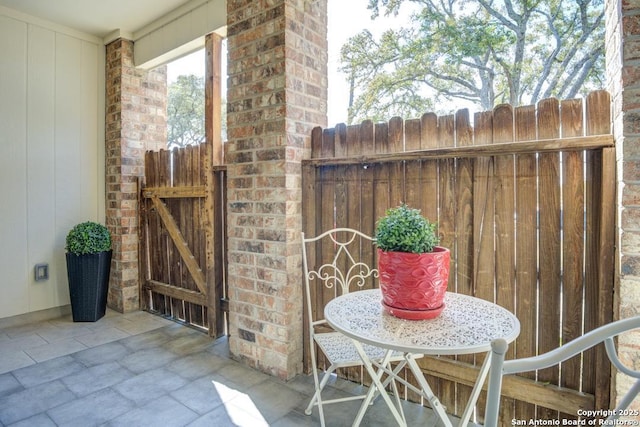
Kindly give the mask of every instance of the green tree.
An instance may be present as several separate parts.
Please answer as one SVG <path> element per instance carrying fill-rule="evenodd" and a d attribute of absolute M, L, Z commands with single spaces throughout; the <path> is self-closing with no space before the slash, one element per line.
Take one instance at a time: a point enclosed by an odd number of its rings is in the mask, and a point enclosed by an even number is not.
<path fill-rule="evenodd" d="M 375 20 L 383 10 L 385 15 L 398 14 L 403 4 L 413 7 L 406 28 L 385 31 L 378 40 L 367 29 L 351 38 L 341 49 L 341 69 L 349 76 L 351 85 L 349 122 L 366 119 L 387 119 L 392 116 L 414 116 L 430 110 L 441 112 L 456 110 L 455 102 L 470 103 L 482 110 L 489 110 L 499 103 L 509 103 L 513 105 L 533 104 L 546 97 L 572 98 L 602 87 L 604 68 L 604 0 L 369 0 L 369 7 Z"/>
<path fill-rule="evenodd" d="M 168 112 L 167 122 L 168 126 L 168 148 L 181 147 L 193 144 L 199 144 L 205 141 L 205 128 L 204 124 L 205 110 L 205 88 L 204 77 L 200 77 L 195 75 L 180 75 L 174 83 L 170 84 L 168 90 L 168 104 L 167 108 Z"/>

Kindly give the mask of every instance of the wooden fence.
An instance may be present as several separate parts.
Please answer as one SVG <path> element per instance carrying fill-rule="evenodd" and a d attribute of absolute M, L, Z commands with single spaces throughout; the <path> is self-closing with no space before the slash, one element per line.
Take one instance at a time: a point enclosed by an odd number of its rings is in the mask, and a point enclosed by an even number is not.
<path fill-rule="evenodd" d="M 225 283 L 226 272 L 224 219 L 225 213 L 225 167 L 211 167 L 211 154 L 207 152 L 207 144 L 171 150 L 150 151 L 145 154 L 145 181 L 141 193 L 141 231 L 141 282 L 143 286 L 143 305 L 150 310 L 208 330 L 211 336 L 220 336 L 225 333 L 224 313 Z"/>
<path fill-rule="evenodd" d="M 392 119 L 387 123 L 366 122 L 355 126 L 338 125 L 333 129 L 313 129 L 311 159 L 303 162 L 303 229 L 309 237 L 334 226 L 351 227 L 373 235 L 376 220 L 389 208 L 405 202 L 438 223 L 442 244 L 452 250 L 452 263 L 449 290 L 491 300 L 514 312 L 521 322 L 521 333 L 507 357 L 525 357 L 545 352 L 613 319 L 615 196 L 615 148 L 611 133 L 610 96 L 601 90 L 583 100 L 543 100 L 535 106 L 516 107 L 502 105 L 489 112 L 475 114 L 472 126 L 467 109 L 445 117 L 428 114 L 413 120 Z M 526 376 L 509 378 L 505 383 L 501 417 L 506 426 L 514 419 L 576 418 L 579 409 L 609 408 L 610 367 L 600 350 L 595 350 L 551 368 Z M 469 395 L 482 355 L 451 358 L 424 358 L 421 365 L 449 413 L 460 414 Z M 360 379 L 361 371 L 342 372 L 351 379 Z M 323 296 L 319 296 L 317 310 L 322 310 Z M 482 398 L 477 415 L 482 419 Z"/>

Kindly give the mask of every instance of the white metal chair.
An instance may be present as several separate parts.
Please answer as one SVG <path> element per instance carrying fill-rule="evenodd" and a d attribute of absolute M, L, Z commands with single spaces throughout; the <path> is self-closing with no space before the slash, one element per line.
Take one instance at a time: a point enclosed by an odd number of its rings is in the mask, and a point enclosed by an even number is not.
<path fill-rule="evenodd" d="M 324 232 L 316 237 L 306 238 L 302 233 L 302 248 L 305 283 L 305 293 L 309 332 L 310 352 L 315 388 L 315 393 L 304 413 L 310 415 L 314 406 L 318 407 L 321 426 L 325 425 L 323 406 L 330 404 L 365 398 L 367 394 L 327 400 L 322 399 L 322 392 L 333 372 L 339 368 L 362 366 L 363 364 L 351 339 L 338 332 L 332 331 L 324 318 L 322 310 L 316 310 L 312 303 L 312 295 L 321 297 L 325 302 L 335 297 L 363 287 L 378 277 L 378 271 L 369 265 L 375 251 L 373 245 L 374 239 L 356 230 L 347 228 L 336 228 Z M 389 367 L 383 361 L 385 349 L 364 344 L 365 351 L 372 360 Z M 316 357 L 317 347 L 321 350 L 329 365 L 324 371 L 320 382 Z M 406 364 L 400 352 L 392 355 L 388 362 L 401 362 L 394 370 L 398 370 Z M 315 262 L 315 254 L 321 251 L 322 262 Z M 372 255 L 370 260 L 362 261 L 363 252 Z M 395 393 L 398 396 L 395 382 L 391 382 Z"/>
<path fill-rule="evenodd" d="M 619 415 L 634 399 L 640 391 L 640 371 L 634 371 L 623 365 L 617 354 L 614 343 L 614 338 L 623 333 L 640 327 L 640 315 L 607 324 L 595 329 L 580 337 L 556 349 L 538 356 L 504 361 L 508 346 L 507 342 L 503 339 L 497 339 L 492 342 L 491 366 L 486 407 L 485 426 L 492 427 L 497 426 L 499 414 L 500 396 L 503 376 L 513 374 L 541 369 L 556 365 L 592 347 L 604 342 L 607 354 L 612 364 L 620 371 L 637 380 L 621 400 L 619 405 L 606 420 L 616 420 Z"/>

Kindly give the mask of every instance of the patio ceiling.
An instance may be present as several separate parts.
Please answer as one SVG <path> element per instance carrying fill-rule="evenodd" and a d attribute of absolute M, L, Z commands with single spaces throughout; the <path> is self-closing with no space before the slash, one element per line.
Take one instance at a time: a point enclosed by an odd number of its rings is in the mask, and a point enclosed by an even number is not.
<path fill-rule="evenodd" d="M 133 33 L 183 5 L 194 0 L 112 0 L 108 1 L 100 0 L 54 0 L 0 0 L 0 5 L 26 14 L 62 25 L 102 38 L 117 30 L 124 32 Z"/>

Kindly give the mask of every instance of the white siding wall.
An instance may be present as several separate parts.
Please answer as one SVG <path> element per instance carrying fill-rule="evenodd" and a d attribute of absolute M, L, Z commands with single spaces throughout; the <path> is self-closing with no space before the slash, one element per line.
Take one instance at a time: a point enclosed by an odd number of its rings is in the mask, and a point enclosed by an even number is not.
<path fill-rule="evenodd" d="M 104 46 L 100 40 L 52 25 L 47 25 L 0 9 L 0 319 L 16 315 L 62 306 L 69 303 L 64 252 L 65 233 L 76 223 L 87 220 L 104 221 Z M 41 262 L 50 263 L 50 280 L 42 282 L 34 282 L 33 266 Z"/>

